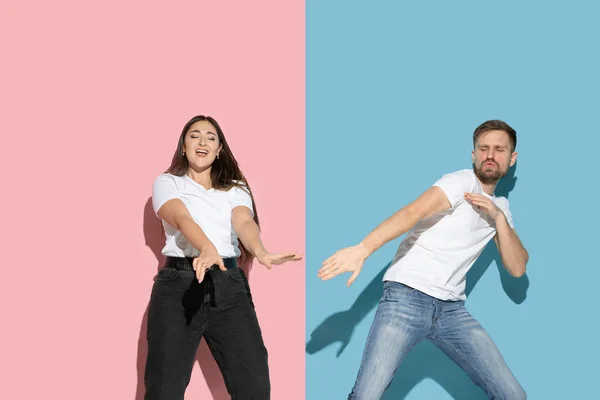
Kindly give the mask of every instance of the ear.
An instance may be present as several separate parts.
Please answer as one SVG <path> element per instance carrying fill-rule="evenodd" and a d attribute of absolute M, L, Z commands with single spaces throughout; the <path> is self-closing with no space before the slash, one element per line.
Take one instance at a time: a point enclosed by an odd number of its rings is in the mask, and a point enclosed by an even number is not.
<path fill-rule="evenodd" d="M 475 153 L 473 149 L 472 151 L 472 163 L 474 163 L 474 156 L 475 158 L 474 153 Z"/>
<path fill-rule="evenodd" d="M 517 152 L 513 152 L 511 156 L 510 165 L 511 168 L 516 162 L 518 154 Z"/>

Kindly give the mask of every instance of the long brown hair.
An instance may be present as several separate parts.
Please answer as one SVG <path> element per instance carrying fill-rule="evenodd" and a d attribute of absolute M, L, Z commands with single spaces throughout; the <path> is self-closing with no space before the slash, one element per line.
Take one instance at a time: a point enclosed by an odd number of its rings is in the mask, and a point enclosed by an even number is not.
<path fill-rule="evenodd" d="M 207 121 L 215 127 L 222 148 L 217 159 L 212 163 L 210 175 L 212 187 L 218 190 L 228 190 L 234 187 L 239 187 L 247 191 L 252 200 L 254 216 L 254 220 L 260 229 L 259 219 L 253 195 L 248 182 L 241 170 L 237 161 L 232 153 L 221 128 L 215 119 L 209 116 L 197 115 L 187 122 L 182 131 L 170 166 L 165 172 L 173 175 L 180 176 L 186 175 L 189 168 L 189 164 L 186 157 L 183 153 L 185 146 L 185 138 L 188 131 L 193 124 L 199 121 Z M 239 246 L 241 253 L 241 263 L 250 262 L 253 257 L 243 244 L 239 240 Z"/>

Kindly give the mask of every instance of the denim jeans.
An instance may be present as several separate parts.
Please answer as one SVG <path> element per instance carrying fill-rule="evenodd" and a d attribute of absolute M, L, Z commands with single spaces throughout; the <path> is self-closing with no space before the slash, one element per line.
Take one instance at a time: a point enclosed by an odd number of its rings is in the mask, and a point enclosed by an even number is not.
<path fill-rule="evenodd" d="M 384 291 L 368 336 L 356 382 L 348 398 L 354 400 L 380 400 L 391 382 L 395 372 L 411 349 L 423 339 L 427 339 L 436 345 L 451 359 L 465 371 L 474 383 L 481 387 L 490 399 L 526 400 L 526 393 L 511 372 L 496 346 L 486 332 L 465 308 L 463 301 L 446 301 L 440 300 L 397 282 L 385 281 Z"/>
<path fill-rule="evenodd" d="M 203 282 L 199 284 L 193 271 L 162 268 L 155 278 L 148 313 L 148 354 L 145 372 L 146 400 L 182 400 L 190 379 L 200 341 L 203 336 L 222 374 L 232 400 L 268 400 L 270 396 L 270 382 L 266 351 L 252 300 L 248 283 L 243 270 L 238 267 L 222 271 L 214 267 L 206 275 Z"/>

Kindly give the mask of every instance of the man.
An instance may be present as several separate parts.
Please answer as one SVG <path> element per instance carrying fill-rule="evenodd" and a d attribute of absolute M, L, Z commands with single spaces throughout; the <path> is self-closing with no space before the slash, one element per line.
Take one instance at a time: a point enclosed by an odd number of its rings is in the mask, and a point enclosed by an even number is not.
<path fill-rule="evenodd" d="M 367 341 L 356 381 L 348 399 L 357 400 L 379 400 L 393 379 L 394 373 L 410 350 L 423 338 L 432 341 L 466 372 L 473 381 L 484 390 L 490 399 L 526 399 L 526 393 L 511 372 L 497 348 L 486 332 L 464 307 L 466 273 L 493 237 L 505 268 L 513 277 L 520 277 L 525 273 L 529 255 L 515 232 L 507 198 L 493 196 L 498 182 L 516 162 L 516 131 L 503 121 L 493 120 L 482 123 L 474 132 L 472 157 L 473 169 L 466 169 L 445 175 L 413 202 L 397 212 L 377 227 L 358 245 L 342 249 L 324 261 L 318 275 L 324 281 L 345 272 L 352 272 L 348 286 L 357 278 L 366 259 L 381 246 L 407 232 L 384 278 L 384 290 Z"/>

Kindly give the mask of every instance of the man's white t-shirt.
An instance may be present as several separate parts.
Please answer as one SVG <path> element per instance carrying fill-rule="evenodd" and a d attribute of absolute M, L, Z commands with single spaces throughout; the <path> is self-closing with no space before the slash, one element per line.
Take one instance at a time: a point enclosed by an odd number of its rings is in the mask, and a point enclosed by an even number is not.
<path fill-rule="evenodd" d="M 465 300 L 466 275 L 487 244 L 496 234 L 495 222 L 490 217 L 467 202 L 464 198 L 464 193 L 469 192 L 483 195 L 491 199 L 504 213 L 510 226 L 514 227 L 507 197 L 489 196 L 484 192 L 480 182 L 470 168 L 445 175 L 433 184 L 443 190 L 451 205 L 450 209 L 420 221 L 406 233 L 389 268 L 382 279 L 399 282 L 442 300 Z"/>
<path fill-rule="evenodd" d="M 205 188 L 186 175 L 182 176 L 177 176 L 170 174 L 162 174 L 154 181 L 152 193 L 152 201 L 154 212 L 157 213 L 161 206 L 171 199 L 179 199 L 183 202 L 193 219 L 201 228 L 208 238 L 215 246 L 220 256 L 224 258 L 239 257 L 238 238 L 232 227 L 232 209 L 238 206 L 244 206 L 249 208 L 253 216 L 252 200 L 249 194 L 244 188 L 234 187 L 227 191 Z M 179 231 L 164 221 L 162 221 L 166 237 L 166 244 L 161 253 L 167 256 L 186 257 L 198 257 L 199 251 L 192 246 Z"/>

